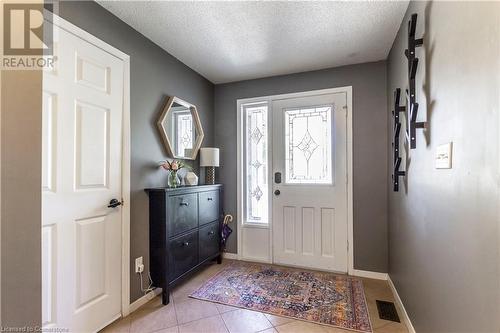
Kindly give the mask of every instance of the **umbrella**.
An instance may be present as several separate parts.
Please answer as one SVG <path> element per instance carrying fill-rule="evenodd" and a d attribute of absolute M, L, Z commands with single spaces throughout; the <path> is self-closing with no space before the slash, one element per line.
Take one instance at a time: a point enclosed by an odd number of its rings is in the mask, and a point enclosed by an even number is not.
<path fill-rule="evenodd" d="M 227 239 L 230 235 L 232 233 L 232 229 L 229 227 L 228 223 L 229 223 L 233 221 L 233 216 L 228 214 L 224 216 L 223 224 L 221 232 L 221 241 L 223 246 L 225 247 Z"/>

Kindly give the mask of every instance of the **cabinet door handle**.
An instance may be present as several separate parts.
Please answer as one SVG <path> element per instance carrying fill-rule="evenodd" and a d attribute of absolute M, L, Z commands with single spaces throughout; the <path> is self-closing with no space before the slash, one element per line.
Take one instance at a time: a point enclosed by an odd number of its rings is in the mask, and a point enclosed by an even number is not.
<path fill-rule="evenodd" d="M 183 244 L 181 245 L 185 246 L 189 246 L 189 242 L 183 242 Z"/>
<path fill-rule="evenodd" d="M 207 200 L 209 201 L 213 201 L 213 198 L 212 197 L 208 197 Z"/>
<path fill-rule="evenodd" d="M 216 233 L 213 231 L 211 231 L 207 234 L 209 235 L 213 235 Z"/>
<path fill-rule="evenodd" d="M 187 206 L 190 204 L 187 202 L 182 202 L 181 201 L 180 206 Z"/>

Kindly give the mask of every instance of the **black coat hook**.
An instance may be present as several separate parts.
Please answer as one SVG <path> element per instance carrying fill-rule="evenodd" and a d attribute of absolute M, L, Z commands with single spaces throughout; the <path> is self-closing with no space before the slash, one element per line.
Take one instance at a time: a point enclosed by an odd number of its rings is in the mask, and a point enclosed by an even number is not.
<path fill-rule="evenodd" d="M 404 112 L 406 108 L 399 105 L 401 92 L 400 88 L 397 88 L 394 93 L 394 109 L 392 112 L 394 121 L 393 130 L 393 141 L 392 145 L 393 149 L 393 172 L 392 176 L 393 182 L 393 191 L 399 191 L 399 177 L 405 176 L 406 172 L 400 170 L 401 161 L 399 147 L 401 124 L 399 116 L 399 112 Z"/>
<path fill-rule="evenodd" d="M 417 122 L 418 108 L 418 104 L 416 101 L 416 77 L 419 61 L 419 60 L 416 56 L 415 48 L 423 45 L 423 38 L 417 39 L 415 37 L 417 21 L 417 14 L 413 14 L 408 24 L 408 47 L 405 51 L 405 54 L 408 60 L 408 88 L 406 91 L 406 96 L 407 102 L 406 106 L 407 116 L 407 122 L 406 135 L 410 149 L 416 149 L 416 129 L 421 128 L 425 128 L 425 123 Z"/>

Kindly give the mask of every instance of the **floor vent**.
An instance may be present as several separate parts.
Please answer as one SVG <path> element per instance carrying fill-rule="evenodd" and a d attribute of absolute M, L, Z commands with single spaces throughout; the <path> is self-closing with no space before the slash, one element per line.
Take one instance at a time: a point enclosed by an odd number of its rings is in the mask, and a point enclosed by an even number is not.
<path fill-rule="evenodd" d="M 400 320 L 394 303 L 386 301 L 376 300 L 377 307 L 380 319 L 393 321 L 396 322 L 400 322 Z"/>

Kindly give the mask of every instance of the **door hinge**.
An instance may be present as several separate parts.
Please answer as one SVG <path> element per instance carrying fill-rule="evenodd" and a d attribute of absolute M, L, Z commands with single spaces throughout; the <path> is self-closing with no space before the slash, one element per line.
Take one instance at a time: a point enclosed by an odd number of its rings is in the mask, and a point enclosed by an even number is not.
<path fill-rule="evenodd" d="M 347 241 L 347 250 L 349 253 L 349 241 Z"/>

